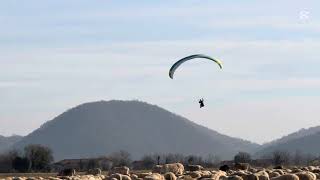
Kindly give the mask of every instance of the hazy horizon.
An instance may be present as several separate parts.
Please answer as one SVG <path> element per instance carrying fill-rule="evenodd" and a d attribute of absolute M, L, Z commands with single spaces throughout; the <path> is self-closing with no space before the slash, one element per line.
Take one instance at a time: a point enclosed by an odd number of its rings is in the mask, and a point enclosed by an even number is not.
<path fill-rule="evenodd" d="M 63 112 L 70 108 L 86 102 L 117 99 L 124 100 L 138 99 L 164 108 L 187 118 L 192 121 L 227 135 L 261 143 L 276 139 L 300 129 L 319 125 L 318 113 L 320 82 L 319 62 L 320 1 L 276 1 L 260 2 L 244 1 L 240 2 L 186 1 L 141 1 L 137 2 L 125 1 L 85 1 L 81 0 L 61 1 L 42 1 L 38 0 L 22 1 L 13 0 L 0 2 L 0 22 L 4 25 L 0 30 L 0 69 L 0 135 L 9 135 L 13 134 L 26 135 Z M 169 67 L 177 60 L 185 56 L 198 53 L 206 54 L 223 61 L 224 69 L 220 70 L 211 62 L 201 61 L 189 62 L 178 68 L 173 81 L 168 76 Z M 197 99 L 205 98 L 205 108 L 199 109 Z"/>

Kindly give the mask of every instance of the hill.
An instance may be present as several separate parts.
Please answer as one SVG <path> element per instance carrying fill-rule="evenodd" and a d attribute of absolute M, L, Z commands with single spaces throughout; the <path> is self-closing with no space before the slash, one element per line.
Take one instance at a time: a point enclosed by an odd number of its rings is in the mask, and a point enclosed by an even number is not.
<path fill-rule="evenodd" d="M 22 139 L 22 136 L 16 135 L 11 136 L 7 137 L 3 136 L 0 135 L 0 152 L 3 152 L 9 149 L 12 145 L 16 143 Z"/>
<path fill-rule="evenodd" d="M 55 159 L 90 157 L 104 155 L 121 150 L 125 150 L 131 153 L 133 159 L 139 158 L 145 154 L 156 153 L 176 153 L 205 155 L 211 153 L 218 155 L 224 159 L 230 159 L 239 151 L 253 152 L 259 145 L 239 139 L 226 136 L 205 127 L 196 124 L 184 118 L 157 106 L 137 101 L 100 101 L 80 105 L 65 112 L 54 119 L 46 123 L 16 144 L 15 147 L 22 147 L 28 144 L 42 144 L 48 146 L 53 150 Z"/>
<path fill-rule="evenodd" d="M 287 151 L 291 153 L 295 153 L 297 151 L 303 152 L 305 154 L 309 154 L 318 156 L 320 153 L 319 148 L 320 150 L 320 126 L 315 126 L 317 127 L 313 127 L 306 129 L 302 129 L 296 132 L 290 134 L 279 139 L 273 141 L 262 146 L 258 152 L 256 154 L 257 156 L 261 156 L 269 154 L 274 151 L 276 150 L 280 150 Z"/>
<path fill-rule="evenodd" d="M 272 141 L 263 145 L 264 147 L 271 146 L 278 144 L 281 144 L 289 141 L 292 140 L 304 137 L 309 135 L 316 134 L 318 132 L 320 132 L 320 126 L 315 126 L 317 127 L 306 128 L 308 129 L 303 128 L 298 131 L 295 132 L 283 137 Z"/>

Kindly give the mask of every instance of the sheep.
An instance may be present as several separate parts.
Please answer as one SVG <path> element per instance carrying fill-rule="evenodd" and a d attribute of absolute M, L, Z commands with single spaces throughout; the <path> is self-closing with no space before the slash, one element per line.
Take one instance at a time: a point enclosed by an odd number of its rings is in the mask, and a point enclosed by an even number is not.
<path fill-rule="evenodd" d="M 264 175 L 260 174 L 261 175 L 258 175 L 259 180 L 270 180 L 269 176 L 268 175 Z"/>
<path fill-rule="evenodd" d="M 35 177 L 27 177 L 26 180 L 37 180 L 37 178 Z"/>
<path fill-rule="evenodd" d="M 116 174 L 111 174 L 109 178 L 109 180 L 116 179 L 118 180 L 122 180 L 122 175 L 118 173 L 114 173 Z"/>
<path fill-rule="evenodd" d="M 218 173 L 219 173 L 223 176 L 227 176 L 227 173 L 223 171 L 220 171 L 219 169 Z M 214 173 L 213 170 L 212 173 Z M 216 171 L 215 173 L 217 173 Z"/>
<path fill-rule="evenodd" d="M 278 172 L 270 172 L 269 175 L 270 178 L 278 177 L 282 175 Z"/>
<path fill-rule="evenodd" d="M 277 172 L 281 175 L 284 175 L 285 174 L 283 170 L 281 169 L 277 169 L 272 172 Z"/>
<path fill-rule="evenodd" d="M 244 179 L 242 180 L 259 180 L 259 177 L 257 175 L 253 174 L 248 174 L 240 176 Z"/>
<path fill-rule="evenodd" d="M 89 169 L 89 172 L 88 170 L 87 175 L 91 175 L 89 174 L 94 175 L 101 175 L 102 173 L 101 169 L 100 168 L 97 168 L 93 169 Z"/>
<path fill-rule="evenodd" d="M 192 172 L 188 172 L 186 175 L 190 176 L 191 178 L 195 178 L 196 179 L 201 177 L 201 172 L 199 171 L 190 171 Z"/>
<path fill-rule="evenodd" d="M 130 176 L 132 180 L 143 180 L 143 178 L 139 178 L 136 174 L 133 174 Z M 144 175 L 144 177 L 145 177 L 145 176 Z"/>
<path fill-rule="evenodd" d="M 297 168 L 293 168 L 295 169 L 292 169 L 291 173 L 296 173 L 303 172 L 303 170 Z"/>
<path fill-rule="evenodd" d="M 128 167 L 124 166 L 120 167 L 116 167 L 112 169 L 111 174 L 116 174 L 117 173 L 125 175 L 131 175 L 129 173 L 130 169 Z"/>
<path fill-rule="evenodd" d="M 301 170 L 305 171 L 309 171 L 308 167 L 305 167 L 301 168 Z"/>
<path fill-rule="evenodd" d="M 166 180 L 163 178 L 165 177 L 158 173 L 154 173 L 152 174 L 145 177 L 144 176 L 144 180 Z"/>
<path fill-rule="evenodd" d="M 49 180 L 60 180 L 60 178 L 54 177 L 50 177 L 52 176 L 46 178 Z"/>
<path fill-rule="evenodd" d="M 292 170 L 290 169 L 285 169 L 285 172 L 288 173 L 292 173 Z"/>
<path fill-rule="evenodd" d="M 224 165 L 220 166 L 219 170 L 224 171 L 226 172 L 230 170 L 230 167 L 227 165 Z"/>
<path fill-rule="evenodd" d="M 227 180 L 243 180 L 243 178 L 239 176 L 235 175 L 227 177 Z"/>
<path fill-rule="evenodd" d="M 313 178 L 314 179 L 316 180 L 317 178 L 316 174 L 312 172 L 308 172 L 306 173 L 310 174 Z"/>
<path fill-rule="evenodd" d="M 153 168 L 152 173 L 161 173 L 162 169 L 163 169 L 163 165 L 155 165 Z"/>
<path fill-rule="evenodd" d="M 70 179 L 72 180 L 96 180 L 96 178 L 92 175 L 82 175 L 84 176 L 74 177 Z"/>
<path fill-rule="evenodd" d="M 268 176 L 269 178 L 269 174 L 264 170 L 262 170 L 255 173 L 256 174 L 259 176 L 260 175 Z"/>
<path fill-rule="evenodd" d="M 179 168 L 176 170 L 178 170 L 177 174 L 180 175 L 182 175 L 184 172 L 184 168 L 183 164 L 179 163 L 178 163 L 175 165 Z"/>
<path fill-rule="evenodd" d="M 130 174 L 132 175 L 130 177 L 134 180 L 138 179 L 139 178 L 138 175 L 134 174 Z"/>
<path fill-rule="evenodd" d="M 68 168 L 61 170 L 58 174 L 58 176 L 75 176 L 76 172 L 75 169 L 69 168 Z"/>
<path fill-rule="evenodd" d="M 127 175 L 121 175 L 122 180 L 131 180 L 131 177 Z"/>
<path fill-rule="evenodd" d="M 320 169 L 318 168 L 315 169 L 310 172 L 316 173 L 320 173 Z"/>
<path fill-rule="evenodd" d="M 258 169 L 251 167 L 247 170 L 250 172 L 255 173 L 259 171 Z"/>
<path fill-rule="evenodd" d="M 248 163 L 235 163 L 234 168 L 236 170 L 248 170 L 250 166 Z"/>
<path fill-rule="evenodd" d="M 293 174 L 286 174 L 284 175 L 283 175 L 276 177 L 271 178 L 270 180 L 299 180 L 299 177 L 297 175 Z"/>
<path fill-rule="evenodd" d="M 153 170 L 154 173 L 164 174 L 168 172 L 171 172 L 175 174 L 176 175 L 183 175 L 184 171 L 184 166 L 180 163 L 173 163 L 171 164 L 157 165 Z"/>
<path fill-rule="evenodd" d="M 218 180 L 228 180 L 228 177 L 225 175 L 221 175 L 223 176 L 220 176 Z"/>
<path fill-rule="evenodd" d="M 231 175 L 235 175 L 239 176 L 243 177 L 241 176 L 247 175 L 247 173 L 243 171 L 239 170 L 239 171 L 232 172 Z"/>
<path fill-rule="evenodd" d="M 186 170 L 191 171 L 200 171 L 204 169 L 202 166 L 198 165 L 187 165 L 186 168 Z"/>
<path fill-rule="evenodd" d="M 150 172 L 146 173 L 137 173 L 135 174 L 139 177 L 137 178 L 143 178 L 152 174 L 153 173 Z"/>
<path fill-rule="evenodd" d="M 165 180 L 175 180 L 178 178 L 175 176 L 176 175 L 171 172 L 167 172 L 164 176 Z"/>
<path fill-rule="evenodd" d="M 259 180 L 269 180 L 270 178 L 269 179 L 269 174 L 265 171 L 260 171 L 256 173 L 255 173 L 259 178 Z"/>
<path fill-rule="evenodd" d="M 271 171 L 273 170 L 268 169 L 264 170 L 269 174 L 274 171 Z"/>
<path fill-rule="evenodd" d="M 202 177 L 205 178 L 211 178 L 212 174 L 210 171 L 200 171 Z"/>
<path fill-rule="evenodd" d="M 316 180 L 316 176 L 312 173 L 312 174 L 309 172 L 301 172 L 299 173 L 295 173 L 295 176 L 296 174 L 299 178 L 299 180 Z"/>
<path fill-rule="evenodd" d="M 224 177 L 222 176 L 226 177 L 226 173 L 223 171 L 217 171 L 219 172 L 214 172 L 210 174 L 212 175 L 208 176 L 213 179 L 218 180 L 222 177 Z"/>
<path fill-rule="evenodd" d="M 193 178 L 189 175 L 184 175 L 180 176 L 176 179 L 179 180 L 195 180 L 197 179 Z"/>

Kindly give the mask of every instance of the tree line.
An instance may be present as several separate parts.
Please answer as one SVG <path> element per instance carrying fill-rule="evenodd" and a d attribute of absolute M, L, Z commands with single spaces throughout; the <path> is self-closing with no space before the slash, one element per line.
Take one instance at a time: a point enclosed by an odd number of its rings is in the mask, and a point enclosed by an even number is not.
<path fill-rule="evenodd" d="M 204 157 L 197 155 L 185 155 L 178 153 L 165 153 L 161 154 L 157 153 L 144 155 L 139 161 L 133 161 L 129 152 L 121 150 L 99 158 L 91 158 L 85 163 L 80 159 L 76 167 L 77 170 L 84 171 L 95 168 L 100 168 L 103 170 L 109 170 L 114 167 L 125 166 L 138 170 L 141 169 L 151 169 L 158 164 L 165 164 L 179 162 L 185 165 L 194 164 L 209 168 L 222 166 L 226 161 L 221 161 L 220 157 L 214 154 L 210 154 Z M 54 159 L 52 150 L 48 147 L 41 145 L 32 144 L 25 147 L 22 151 L 12 150 L 6 153 L 0 154 L 0 172 L 49 172 L 54 170 L 53 165 Z M 319 165 L 320 158 L 297 151 L 294 153 L 290 153 L 287 151 L 282 151 L 276 150 L 261 159 L 253 159 L 251 154 L 246 152 L 240 152 L 235 155 L 232 161 L 227 161 L 233 163 L 248 163 L 257 166 L 275 166 L 282 165 L 286 166 L 293 165 L 299 166 L 308 165 Z M 262 165 L 258 163 L 266 160 L 269 160 L 264 164 Z M 101 162 L 101 159 L 106 159 L 108 162 Z"/>
<path fill-rule="evenodd" d="M 298 150 L 293 153 L 288 152 L 290 151 L 280 150 L 276 150 L 264 156 L 263 155 L 263 159 L 270 160 L 268 165 L 271 166 L 300 166 L 315 165 L 319 165 L 320 163 L 320 158 L 310 154 L 306 154 L 299 151 Z M 245 152 L 239 152 L 234 158 L 234 162 L 237 163 L 253 163 L 254 161 L 249 153 Z"/>
<path fill-rule="evenodd" d="M 12 150 L 8 152 L 1 154 L 0 155 L 0 171 L 3 172 L 46 172 L 50 171 L 50 166 L 54 159 L 53 160 L 52 150 L 45 146 L 32 144 L 25 147 L 22 152 L 21 152 L 17 150 Z"/>

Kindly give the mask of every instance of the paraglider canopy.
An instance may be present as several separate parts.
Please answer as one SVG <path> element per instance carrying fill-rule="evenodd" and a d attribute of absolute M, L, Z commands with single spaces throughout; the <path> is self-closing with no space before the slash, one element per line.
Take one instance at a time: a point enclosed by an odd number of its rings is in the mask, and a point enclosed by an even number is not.
<path fill-rule="evenodd" d="M 209 56 L 201 54 L 194 54 L 196 55 L 191 55 L 186 57 L 182 59 L 181 59 L 175 63 L 173 65 L 170 69 L 169 72 L 169 76 L 172 80 L 173 78 L 173 76 L 177 68 L 182 64 L 187 61 L 197 58 L 202 58 L 207 59 L 213 61 L 219 65 L 217 66 L 219 66 L 221 70 L 222 68 L 222 62 Z"/>

